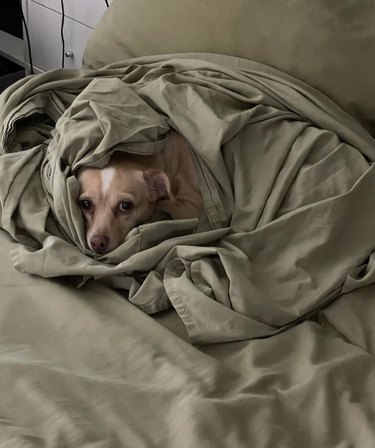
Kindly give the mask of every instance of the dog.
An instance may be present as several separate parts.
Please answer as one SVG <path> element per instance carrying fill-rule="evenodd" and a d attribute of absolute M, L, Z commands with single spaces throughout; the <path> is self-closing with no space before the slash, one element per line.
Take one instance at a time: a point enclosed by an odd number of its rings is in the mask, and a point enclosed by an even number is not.
<path fill-rule="evenodd" d="M 153 155 L 140 155 L 119 151 L 115 152 L 105 168 L 81 167 L 76 174 L 80 188 L 78 203 L 84 217 L 87 245 L 94 252 L 101 255 L 108 253 L 118 247 L 124 240 L 131 229 L 149 220 L 157 208 L 167 213 L 174 219 L 199 218 L 203 210 L 203 201 L 200 189 L 195 165 L 189 144 L 184 137 L 175 131 L 169 131 L 165 147 L 160 153 Z"/>

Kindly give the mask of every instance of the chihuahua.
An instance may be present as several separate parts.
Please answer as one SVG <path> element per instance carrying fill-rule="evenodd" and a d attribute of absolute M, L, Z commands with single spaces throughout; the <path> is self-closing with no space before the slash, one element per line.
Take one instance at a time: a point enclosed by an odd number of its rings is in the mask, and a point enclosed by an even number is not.
<path fill-rule="evenodd" d="M 84 217 L 86 229 L 86 241 L 90 249 L 100 255 L 110 252 L 119 246 L 124 240 L 129 231 L 138 225 L 149 220 L 156 208 L 166 212 L 174 219 L 182 219 L 199 217 L 203 209 L 203 202 L 199 186 L 195 165 L 189 144 L 184 137 L 174 131 L 170 131 L 167 138 L 165 147 L 160 153 L 153 155 L 141 155 L 118 151 L 113 154 L 108 165 L 103 168 L 83 167 L 78 170 L 77 177 L 80 187 L 78 203 Z"/>

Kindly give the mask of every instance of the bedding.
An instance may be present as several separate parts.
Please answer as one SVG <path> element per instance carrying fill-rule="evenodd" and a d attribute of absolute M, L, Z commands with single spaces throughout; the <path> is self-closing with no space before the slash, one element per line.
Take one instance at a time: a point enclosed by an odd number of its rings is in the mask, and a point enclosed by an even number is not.
<path fill-rule="evenodd" d="M 2 112 L 3 154 L 0 158 L 0 180 L 1 226 L 18 242 L 11 251 L 13 265 L 21 271 L 46 277 L 77 276 L 81 286 L 90 278 L 129 292 L 128 299 L 149 314 L 173 306 L 183 321 L 191 340 L 198 343 L 224 342 L 267 336 L 281 330 L 322 307 L 342 292 L 356 287 L 356 277 L 362 277 L 374 247 L 373 224 L 375 220 L 375 174 L 371 163 L 375 158 L 373 139 L 362 127 L 326 98 L 300 82 L 267 67 L 248 61 L 216 56 L 215 63 L 208 62 L 210 55 L 201 59 L 160 57 L 153 60 L 137 60 L 82 75 L 70 71 L 67 77 L 60 71 L 34 78 L 15 88 L 17 103 L 14 107 L 11 91 Z M 74 172 L 82 166 L 104 166 L 113 152 L 119 150 L 148 154 L 162 149 L 169 126 L 176 128 L 191 144 L 197 168 L 205 209 L 202 219 L 154 221 L 135 228 L 123 244 L 113 252 L 101 256 L 91 253 L 86 246 L 83 219 L 77 203 L 78 185 Z"/>
<path fill-rule="evenodd" d="M 375 444 L 374 425 L 374 342 L 373 322 L 375 314 L 373 285 L 347 294 L 326 308 L 317 321 L 305 321 L 286 331 L 268 338 L 200 346 L 191 345 L 171 314 L 163 314 L 156 320 L 125 300 L 111 288 L 90 281 L 80 291 L 69 279 L 46 279 L 14 270 L 8 254 L 12 244 L 4 232 L 0 231 L 1 252 L 0 275 L 0 416 L 0 441 L 3 447 L 104 447 L 171 447 L 241 447 L 245 446 L 294 448 L 339 447 L 371 447 Z"/>
<path fill-rule="evenodd" d="M 215 15 L 211 2 L 177 1 L 167 7 L 162 0 L 114 0 L 87 47 L 84 70 L 57 70 L 20 81 L 0 96 L 0 224 L 0 312 L 0 445 L 6 447 L 260 447 L 347 447 L 372 448 L 375 444 L 374 305 L 373 180 L 374 140 L 362 126 L 373 132 L 372 70 L 373 12 L 371 2 L 291 1 L 281 7 L 277 1 L 215 2 Z M 76 205 L 77 186 L 73 170 L 86 163 L 102 166 L 115 148 L 144 154 L 161 150 L 166 133 L 173 127 L 190 139 L 205 198 L 206 211 L 201 220 L 172 221 L 156 214 L 152 221 L 134 230 L 119 250 L 101 258 L 89 252 L 84 241 L 83 219 Z M 361 121 L 361 125 L 325 96 L 291 76 L 247 59 L 257 59 L 298 77 L 319 88 Z M 180 54 L 184 51 L 205 51 L 211 54 Z M 310 29 L 316 39 L 302 39 Z M 212 54 L 225 52 L 245 59 Z"/>
<path fill-rule="evenodd" d="M 375 41 L 375 10 L 373 1 L 349 0 L 291 0 L 283 2 L 276 0 L 204 0 L 176 0 L 169 2 L 162 0 L 113 0 L 112 4 L 90 37 L 85 50 L 83 60 L 86 67 L 99 68 L 113 62 L 129 58 L 170 53 L 203 52 L 231 55 L 261 62 L 294 76 L 319 89 L 362 123 L 371 133 L 375 134 L 375 87 L 373 82 Z"/>

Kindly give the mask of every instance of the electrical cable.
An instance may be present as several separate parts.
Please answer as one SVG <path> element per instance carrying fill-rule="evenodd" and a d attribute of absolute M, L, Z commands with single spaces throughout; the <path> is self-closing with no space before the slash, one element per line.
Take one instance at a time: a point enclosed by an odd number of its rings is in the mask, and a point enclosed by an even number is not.
<path fill-rule="evenodd" d="M 104 0 L 108 9 L 109 5 L 108 0 Z"/>
<path fill-rule="evenodd" d="M 19 3 L 19 4 L 21 11 L 22 21 L 24 28 L 26 36 L 28 51 L 29 61 L 30 69 L 30 73 L 33 74 L 34 74 L 34 68 L 32 58 L 32 54 L 30 38 L 28 29 L 25 17 L 23 11 L 22 4 L 22 0 L 20 0 Z"/>
<path fill-rule="evenodd" d="M 62 15 L 61 22 L 61 33 L 62 51 L 62 63 L 61 65 L 63 69 L 65 65 L 65 45 L 64 32 L 65 14 L 64 0 L 61 0 L 61 11 Z"/>

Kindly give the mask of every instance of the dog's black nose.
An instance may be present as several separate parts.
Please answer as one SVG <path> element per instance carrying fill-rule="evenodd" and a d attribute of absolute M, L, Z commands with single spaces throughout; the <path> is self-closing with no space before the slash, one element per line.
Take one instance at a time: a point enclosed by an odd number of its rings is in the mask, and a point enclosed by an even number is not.
<path fill-rule="evenodd" d="M 98 235 L 94 235 L 90 240 L 90 245 L 93 251 L 94 251 L 99 254 L 101 254 L 105 253 L 108 247 L 109 243 L 109 238 L 105 236 Z"/>

